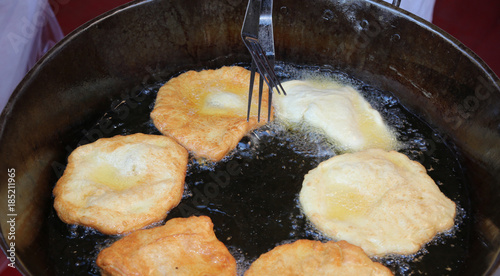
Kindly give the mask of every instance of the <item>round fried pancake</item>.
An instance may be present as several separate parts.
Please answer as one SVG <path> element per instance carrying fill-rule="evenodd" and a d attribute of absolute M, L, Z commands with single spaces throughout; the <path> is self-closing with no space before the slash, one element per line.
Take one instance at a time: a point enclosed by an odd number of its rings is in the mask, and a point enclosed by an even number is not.
<path fill-rule="evenodd" d="M 285 275 L 334 275 L 339 276 L 344 275 L 349 276 L 356 275 L 362 276 L 393 275 L 391 271 L 380 263 L 374 262 L 367 256 L 361 248 L 350 244 L 344 241 L 335 242 L 331 241 L 324 243 L 319 241 L 305 240 L 299 240 L 293 243 L 281 245 L 262 255 L 256 260 L 246 272 L 244 276 Z"/>
<path fill-rule="evenodd" d="M 187 275 L 191 276 L 204 275 L 236 275 L 236 262 L 223 243 L 218 240 L 214 234 L 212 221 L 209 217 L 201 216 L 202 217 L 175 218 L 168 221 L 164 226 L 143 230 L 139 230 L 121 239 L 99 253 L 97 260 L 97 264 L 102 270 L 103 275 Z"/>
<path fill-rule="evenodd" d="M 287 95 L 276 95 L 274 103 L 276 110 L 276 117 L 289 124 L 309 127 L 320 131 L 344 150 L 357 151 L 370 148 L 379 148 L 387 150 L 395 150 L 398 146 L 396 137 L 386 124 L 378 111 L 372 108 L 359 92 L 352 87 L 340 84 L 331 80 L 309 80 L 305 81 L 293 80 L 282 83 Z"/>
<path fill-rule="evenodd" d="M 300 202 L 305 214 L 316 227 L 330 237 L 337 240 L 345 240 L 362 248 L 368 255 L 407 254 L 416 253 L 422 245 L 428 242 L 438 233 L 449 229 L 453 226 L 456 209 L 455 203 L 446 197 L 431 178 L 427 174 L 425 168 L 419 163 L 411 160 L 403 154 L 394 151 L 388 152 L 377 148 L 356 153 L 339 155 L 321 163 L 318 167 L 310 171 L 305 177 L 300 195 Z"/>
<path fill-rule="evenodd" d="M 262 102 L 260 124 L 257 119 L 258 87 L 257 81 L 254 86 L 251 114 L 249 121 L 246 120 L 250 72 L 242 67 L 234 66 L 232 67 L 223 67 L 217 70 L 189 71 L 169 80 L 165 85 L 160 88 L 151 117 L 156 127 L 164 134 L 172 137 L 196 156 L 207 158 L 213 161 L 219 161 L 231 150 L 235 148 L 237 144 L 247 132 L 267 122 L 267 111 L 268 103 L 267 94 L 268 88 L 264 86 Z"/>
<path fill-rule="evenodd" d="M 141 228 L 154 222 L 160 221 L 166 217 L 168 211 L 177 205 L 182 197 L 188 157 L 188 152 L 171 138 L 160 135 L 133 134 L 126 136 L 117 136 L 110 138 L 103 138 L 74 150 L 69 157 L 67 166 L 62 177 L 58 181 L 53 191 L 55 197 L 54 206 L 60 219 L 69 224 L 77 224 L 92 227 L 106 234 L 120 234 Z"/>

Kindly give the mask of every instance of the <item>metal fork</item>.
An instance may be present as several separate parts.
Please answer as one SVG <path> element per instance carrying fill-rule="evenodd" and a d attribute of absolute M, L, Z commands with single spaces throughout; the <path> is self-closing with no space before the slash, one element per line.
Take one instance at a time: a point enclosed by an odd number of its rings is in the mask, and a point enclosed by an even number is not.
<path fill-rule="evenodd" d="M 282 86 L 274 71 L 274 64 L 275 58 L 272 19 L 272 10 L 273 0 L 249 0 L 241 33 L 242 38 L 245 45 L 248 49 L 252 57 L 247 116 L 247 121 L 249 120 L 255 75 L 257 69 L 259 73 L 259 91 L 258 114 L 258 120 L 260 123 L 260 114 L 263 89 L 263 81 L 265 81 L 269 88 L 268 103 L 268 121 L 270 121 L 273 88 L 275 88 L 277 92 L 286 95 L 285 91 Z"/>

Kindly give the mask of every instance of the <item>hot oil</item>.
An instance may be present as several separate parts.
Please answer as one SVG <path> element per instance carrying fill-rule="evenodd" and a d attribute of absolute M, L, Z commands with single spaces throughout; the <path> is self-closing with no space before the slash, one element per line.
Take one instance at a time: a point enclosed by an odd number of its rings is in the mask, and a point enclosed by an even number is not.
<path fill-rule="evenodd" d="M 166 220 L 176 217 L 187 217 L 193 215 L 206 215 L 211 217 L 217 237 L 224 242 L 237 261 L 240 274 L 244 272 L 257 257 L 278 245 L 301 239 L 328 240 L 307 219 L 301 210 L 298 196 L 304 176 L 321 162 L 344 152 L 321 134 L 300 127 L 291 129 L 283 124 L 272 123 L 250 133 L 241 140 L 236 149 L 220 162 L 214 163 L 191 158 L 186 176 L 185 190 L 181 203 L 169 213 Z M 302 67 L 279 64 L 277 73 L 283 80 L 300 78 L 306 76 L 319 76 L 355 86 L 395 131 L 401 144 L 399 151 L 422 163 L 444 194 L 457 203 L 458 212 L 454 228 L 448 233 L 441 234 L 413 256 L 392 256 L 375 259 L 386 265 L 397 275 L 452 275 L 457 274 L 467 253 L 468 235 L 470 225 L 468 196 L 460 166 L 454 151 L 448 147 L 441 135 L 403 107 L 394 96 L 387 92 L 378 90 L 344 74 L 317 67 Z M 60 221 L 53 210 L 46 226 L 52 239 L 50 243 L 51 259 L 59 275 L 100 275 L 95 260 L 99 251 L 110 245 L 122 236 L 107 236 L 89 228 L 69 226 Z M 138 133 L 160 134 L 151 121 L 149 115 L 154 106 L 156 93 L 163 83 L 159 82 L 144 88 L 138 95 L 116 102 L 89 131 L 111 122 L 111 131 L 105 133 L 105 137 Z M 77 137 L 73 146 L 87 142 L 81 137 Z M 129 112 L 125 115 L 126 106 Z"/>

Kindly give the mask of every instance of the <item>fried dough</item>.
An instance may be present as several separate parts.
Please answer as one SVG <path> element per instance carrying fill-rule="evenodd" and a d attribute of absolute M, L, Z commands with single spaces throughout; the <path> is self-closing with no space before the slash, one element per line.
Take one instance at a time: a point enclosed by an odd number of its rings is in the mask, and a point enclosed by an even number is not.
<path fill-rule="evenodd" d="M 398 148 L 397 140 L 393 131 L 387 126 L 379 112 L 371 107 L 359 92 L 352 87 L 329 80 L 316 81 L 310 80 L 305 81 L 297 80 L 283 82 L 283 86 L 287 93 L 286 96 L 276 95 L 274 102 L 276 109 L 276 117 L 290 125 L 298 125 L 324 134 L 342 149 L 348 151 L 357 151 L 370 148 L 379 148 L 387 150 L 393 150 Z"/>
<path fill-rule="evenodd" d="M 446 231 L 453 226 L 456 209 L 456 204 L 444 195 L 420 163 L 413 161 L 403 154 L 394 151 L 388 152 L 377 148 L 355 153 L 339 155 L 323 162 L 305 176 L 300 194 L 300 203 L 305 214 L 314 225 L 326 235 L 336 240 L 345 240 L 360 247 L 369 255 L 403 254 L 404 255 L 416 253 L 422 245 L 430 241 L 437 233 Z"/>
<path fill-rule="evenodd" d="M 160 88 L 151 117 L 155 125 L 161 133 L 174 138 L 196 156 L 207 158 L 213 161 L 219 161 L 230 151 L 235 148 L 237 144 L 246 133 L 255 128 L 264 124 L 267 120 L 267 109 L 268 105 L 267 92 L 267 86 L 264 87 L 264 96 L 262 100 L 262 110 L 259 124 L 257 119 L 258 83 L 255 82 L 252 100 L 252 111 L 249 121 L 246 120 L 250 72 L 242 67 L 235 66 L 231 67 L 223 67 L 217 70 L 189 71 L 169 80 L 165 85 Z"/>
<path fill-rule="evenodd" d="M 102 270 L 102 275 L 187 275 L 191 276 L 204 275 L 236 275 L 236 261 L 222 242 L 217 239 L 213 230 L 213 225 L 209 217 L 201 216 L 202 217 L 176 218 L 167 221 L 164 226 L 143 230 L 139 230 L 121 239 L 99 253 L 96 263 Z"/>
<path fill-rule="evenodd" d="M 284 275 L 282 276 L 292 275 L 296 276 L 301 275 L 307 276 L 312 275 L 361 276 L 365 275 L 372 276 L 393 275 L 391 271 L 380 263 L 374 262 L 367 256 L 361 248 L 350 244 L 344 241 L 335 242 L 331 241 L 324 243 L 319 241 L 305 240 L 299 240 L 290 244 L 281 245 L 262 255 L 256 260 L 246 272 L 244 276 Z"/>
<path fill-rule="evenodd" d="M 58 215 L 64 223 L 82 225 L 94 228 L 105 234 L 120 234 L 135 230 L 164 219 L 168 211 L 177 205 L 181 200 L 184 188 L 184 180 L 187 168 L 188 154 L 186 150 L 172 139 L 161 135 L 134 134 L 126 136 L 117 136 L 110 138 L 102 138 L 92 143 L 76 148 L 69 157 L 67 166 L 62 177 L 58 181 L 53 191 L 55 197 L 54 206 Z"/>

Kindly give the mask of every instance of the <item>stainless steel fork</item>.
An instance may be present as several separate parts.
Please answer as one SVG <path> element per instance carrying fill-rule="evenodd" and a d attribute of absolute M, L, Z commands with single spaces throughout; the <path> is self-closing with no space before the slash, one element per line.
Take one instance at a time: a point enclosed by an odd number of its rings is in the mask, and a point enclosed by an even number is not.
<path fill-rule="evenodd" d="M 281 84 L 274 71 L 274 64 L 275 58 L 272 19 L 272 10 L 273 0 L 249 0 L 241 33 L 242 38 L 252 57 L 251 73 L 249 89 L 249 94 L 247 116 L 247 121 L 249 120 L 255 75 L 257 69 L 260 75 L 259 82 L 258 120 L 260 123 L 260 114 L 263 89 L 263 82 L 265 81 L 269 88 L 268 103 L 268 121 L 270 121 L 272 101 L 272 95 L 274 88 L 279 93 L 286 94 Z"/>

